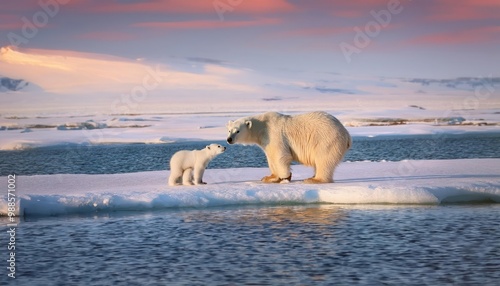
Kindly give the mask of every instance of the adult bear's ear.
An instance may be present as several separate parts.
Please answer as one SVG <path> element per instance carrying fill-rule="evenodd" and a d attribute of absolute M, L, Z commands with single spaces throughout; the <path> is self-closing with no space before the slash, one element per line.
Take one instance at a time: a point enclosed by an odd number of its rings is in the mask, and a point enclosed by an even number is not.
<path fill-rule="evenodd" d="M 230 119 L 226 125 L 227 129 L 228 128 L 234 124 L 234 121 L 231 120 Z"/>
<path fill-rule="evenodd" d="M 252 121 L 248 120 L 245 122 L 245 123 L 248 128 L 250 129 L 252 125 Z"/>

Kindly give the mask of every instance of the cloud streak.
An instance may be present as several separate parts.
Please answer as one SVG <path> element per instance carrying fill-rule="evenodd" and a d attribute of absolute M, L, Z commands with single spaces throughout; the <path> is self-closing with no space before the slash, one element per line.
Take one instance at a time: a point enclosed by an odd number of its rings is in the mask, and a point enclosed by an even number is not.
<path fill-rule="evenodd" d="M 217 1 L 212 1 L 196 0 L 192 1 L 180 0 L 160 0 L 138 1 L 122 1 L 112 0 L 108 1 L 88 0 L 73 0 L 73 7 L 80 9 L 84 9 L 88 11 L 104 13 L 126 13 L 130 12 L 165 13 L 200 14 L 214 14 L 215 10 L 214 6 Z M 234 2 L 233 9 L 243 14 L 255 14 L 260 15 L 268 13 L 284 13 L 294 11 L 295 9 L 294 5 L 285 0 L 254 0 L 250 1 L 235 1 L 230 2 L 226 1 L 222 1 L 222 3 L 230 6 Z"/>
<path fill-rule="evenodd" d="M 478 28 L 455 31 L 436 33 L 424 35 L 415 38 L 409 41 L 409 44 L 438 45 L 445 45 L 468 44 L 487 43 L 500 42 L 500 26 L 490 26 L 488 27 L 482 27 Z"/>
<path fill-rule="evenodd" d="M 500 2 L 495 0 L 440 0 L 434 2 L 434 5 L 430 5 L 428 11 L 429 13 L 427 18 L 436 21 L 464 21 L 475 20 L 498 19 L 498 15 L 500 14 Z"/>
<path fill-rule="evenodd" d="M 77 35 L 78 38 L 88 40 L 109 41 L 127 41 L 137 39 L 137 35 L 135 34 L 123 32 L 115 31 L 93 31 L 95 32 L 90 32 Z"/>
<path fill-rule="evenodd" d="M 209 58 L 201 57 L 186 57 L 186 59 L 192 62 L 199 63 L 216 65 L 220 65 L 222 66 L 227 65 L 227 62 L 222 60 Z"/>
<path fill-rule="evenodd" d="M 21 29 L 23 24 L 18 17 L 12 16 L 14 15 L 4 14 L 0 14 L 0 30 L 16 30 Z"/>
<path fill-rule="evenodd" d="M 438 85 L 443 86 L 454 89 L 473 88 L 486 85 L 491 86 L 495 86 L 500 85 L 500 77 L 457 77 L 459 78 L 445 79 L 437 79 L 419 78 L 407 79 L 403 81 L 419 84 L 423 86 Z"/>
<path fill-rule="evenodd" d="M 237 21 L 188 21 L 166 22 L 147 22 L 137 23 L 130 25 L 133 27 L 147 28 L 162 29 L 170 30 L 185 29 L 212 29 L 235 28 L 250 27 L 259 26 L 263 26 L 279 24 L 281 22 L 277 19 L 261 19 L 257 20 Z"/>
<path fill-rule="evenodd" d="M 464 71 L 473 75 L 493 73 L 491 58 L 498 59 L 494 48 L 500 41 L 499 23 L 500 5 L 499 0 L 437 0 L 433 1 L 399 0 L 404 11 L 393 15 L 388 25 L 383 27 L 362 51 L 357 63 L 347 63 L 338 46 L 343 42 L 351 43 L 362 38 L 357 31 L 364 31 L 370 22 L 376 21 L 372 13 L 387 9 L 388 4 L 398 0 L 354 0 L 350 1 L 330 0 L 136 0 L 72 0 L 61 6 L 56 17 L 50 18 L 49 24 L 38 28 L 38 33 L 28 33 L 22 18 L 32 21 L 36 12 L 44 13 L 37 0 L 5 1 L 0 14 L 0 46 L 17 45 L 8 37 L 9 33 L 25 38 L 20 47 L 70 50 L 114 54 L 121 57 L 155 59 L 176 58 L 223 59 L 232 64 L 226 66 L 260 68 L 270 73 L 287 70 L 323 71 L 341 71 L 350 74 L 361 74 L 374 70 L 385 76 L 412 76 L 423 74 L 442 77 L 463 75 Z M 230 6 L 221 18 L 213 3 L 224 3 Z M 196 68 L 202 70 L 204 65 L 222 63 L 199 60 Z M 428 67 L 437 61 L 441 64 L 430 72 Z"/>

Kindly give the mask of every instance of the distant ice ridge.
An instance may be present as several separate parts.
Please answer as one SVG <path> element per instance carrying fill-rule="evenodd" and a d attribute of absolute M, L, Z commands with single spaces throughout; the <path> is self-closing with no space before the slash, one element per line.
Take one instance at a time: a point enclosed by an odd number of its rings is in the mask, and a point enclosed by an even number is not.
<path fill-rule="evenodd" d="M 162 171 L 107 175 L 56 175 L 18 176 L 16 190 L 19 207 L 15 215 L 62 215 L 80 213 L 94 213 L 131 210 L 135 211 L 187 207 L 208 207 L 234 205 L 297 204 L 320 203 L 345 204 L 436 204 L 460 202 L 500 202 L 500 159 L 464 159 L 462 160 L 433 160 L 390 162 L 366 162 L 342 163 L 337 170 L 334 184 L 311 185 L 303 184 L 301 180 L 311 175 L 312 169 L 302 166 L 293 166 L 293 175 L 292 182 L 288 184 L 263 184 L 258 180 L 269 171 L 265 168 L 252 168 L 207 170 L 204 178 L 208 185 L 167 187 L 168 171 Z M 0 202 L 0 214 L 5 216 L 7 212 L 7 197 L 3 196 Z M 8 181 L 3 176 L 2 181 Z"/>
<path fill-rule="evenodd" d="M 22 89 L 27 86 L 28 86 L 29 83 L 24 80 L 20 79 L 14 79 L 6 77 L 0 77 L 0 91 L 6 90 L 13 91 L 17 91 Z"/>

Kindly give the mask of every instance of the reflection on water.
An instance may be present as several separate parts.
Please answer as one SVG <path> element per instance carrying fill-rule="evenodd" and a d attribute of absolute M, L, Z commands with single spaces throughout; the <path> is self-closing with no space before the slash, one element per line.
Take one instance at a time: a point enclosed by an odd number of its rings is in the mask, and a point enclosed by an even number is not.
<path fill-rule="evenodd" d="M 310 205 L 306 206 L 270 207 L 259 208 L 257 213 L 254 208 L 249 209 L 245 208 L 238 210 L 230 209 L 227 211 L 220 210 L 216 212 L 196 211 L 190 211 L 182 215 L 184 222 L 204 221 L 209 223 L 228 224 L 234 224 L 240 226 L 260 226 L 264 224 L 269 223 L 280 225 L 287 225 L 291 223 L 300 223 L 309 224 L 312 226 L 317 226 L 335 224 L 343 216 L 343 212 L 341 208 L 335 205 Z M 227 212 L 232 213 L 229 217 Z"/>
<path fill-rule="evenodd" d="M 101 216 L 30 218 L 18 225 L 16 256 L 19 260 L 17 285 L 81 285 L 321 285 L 444 285 L 496 285 L 500 278 L 500 220 L 500 205 L 421 206 L 342 206 L 326 205 L 251 207 L 157 211 L 146 213 L 111 213 Z M 0 284 L 5 285 L 7 275 L 1 275 Z M 7 241 L 6 232 L 2 231 L 0 241 Z"/>

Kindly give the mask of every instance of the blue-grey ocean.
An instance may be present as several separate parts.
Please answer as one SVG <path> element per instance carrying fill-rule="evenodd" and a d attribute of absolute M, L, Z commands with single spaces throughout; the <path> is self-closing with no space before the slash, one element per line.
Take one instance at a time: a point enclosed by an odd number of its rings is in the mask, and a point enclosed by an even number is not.
<path fill-rule="evenodd" d="M 5 176 L 12 173 L 23 175 L 49 174 L 107 174 L 152 171 L 169 169 L 168 162 L 173 153 L 183 150 L 201 149 L 211 143 L 219 143 L 228 146 L 224 141 L 217 142 L 181 142 L 166 144 L 121 144 L 99 145 L 75 145 L 44 147 L 17 151 L 0 151 L 0 176 Z M 382 161 L 457 159 L 480 158 L 500 158 L 500 133 L 480 133 L 482 134 L 398 136 L 357 137 L 353 139 L 353 145 L 345 157 L 345 161 Z M 264 154 L 260 148 L 255 146 L 230 145 L 225 153 L 211 161 L 208 168 L 219 169 L 249 167 L 267 167 L 267 162 Z"/>
<path fill-rule="evenodd" d="M 0 218 L 2 229 L 0 236 L 0 285 L 375 285 L 500 285 L 500 204 L 475 204 L 421 205 L 328 205 L 324 204 L 239 206 L 220 208 L 185 208 L 150 211 L 100 213 L 49 217 L 23 217 L 16 228 L 16 279 L 7 277 L 9 230 L 7 217 Z M 167 169 L 170 156 L 177 150 L 200 148 L 211 142 L 180 142 L 157 145 L 56 146 L 19 151 L 1 151 L 0 172 L 2 176 L 14 172 L 20 176 L 25 175 L 70 173 L 77 174 L 109 174 Z M 345 160 L 352 161 L 394 161 L 417 159 L 500 158 L 500 134 L 475 134 L 436 136 L 393 136 L 356 139 Z M 229 146 L 228 151 L 211 162 L 209 168 L 264 167 L 266 163 L 263 153 L 257 148 L 245 146 Z"/>

